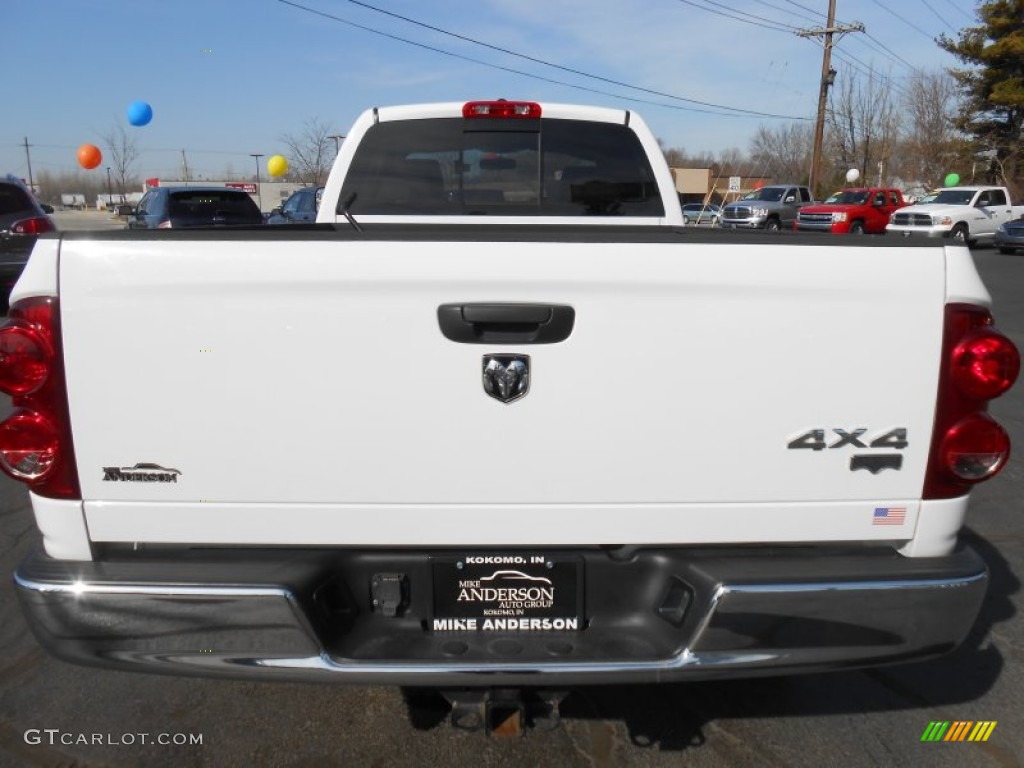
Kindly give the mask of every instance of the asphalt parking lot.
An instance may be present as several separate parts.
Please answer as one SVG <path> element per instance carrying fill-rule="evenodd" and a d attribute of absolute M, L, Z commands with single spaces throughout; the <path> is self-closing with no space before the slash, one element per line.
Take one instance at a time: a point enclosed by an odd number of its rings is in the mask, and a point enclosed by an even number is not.
<path fill-rule="evenodd" d="M 105 211 L 100 211 L 88 210 L 57 210 L 50 216 L 55 222 L 59 231 L 84 230 L 125 229 L 125 220 Z"/>
<path fill-rule="evenodd" d="M 943 659 L 911 665 L 822 675 L 679 685 L 604 688 L 574 692 L 565 702 L 561 729 L 508 740 L 455 731 L 434 709 L 424 706 L 409 711 L 400 691 L 391 688 L 259 683 L 173 678 L 74 667 L 49 657 L 39 648 L 21 617 L 8 576 L 39 540 L 22 486 L 0 475 L 0 649 L 0 766 L 412 766 L 838 766 L 1015 766 L 1024 756 L 1024 627 L 1021 617 L 1021 575 L 1024 571 L 1024 545 L 1020 517 L 1024 503 L 1024 384 L 1019 384 L 991 408 L 1019 448 L 1000 478 L 977 490 L 966 536 L 989 564 L 993 582 L 980 618 L 963 649 Z M 1005 256 L 983 248 L 974 257 L 996 303 L 996 323 L 1024 350 L 1024 256 Z M 990 720 L 998 723 L 986 743 L 921 743 L 927 723 L 938 720 Z M 101 228 L 112 224 L 109 217 L 91 212 L 73 215 Z M 157 745 L 160 735 L 185 743 Z M 73 219 L 57 214 L 59 226 L 70 227 Z"/>

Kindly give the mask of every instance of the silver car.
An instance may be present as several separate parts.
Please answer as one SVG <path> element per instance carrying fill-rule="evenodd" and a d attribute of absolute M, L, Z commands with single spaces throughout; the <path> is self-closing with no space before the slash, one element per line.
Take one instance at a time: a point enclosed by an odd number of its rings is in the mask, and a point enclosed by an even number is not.
<path fill-rule="evenodd" d="M 683 222 L 685 226 L 702 224 L 717 227 L 721 216 L 721 210 L 720 206 L 713 204 L 685 204 L 682 206 Z"/>

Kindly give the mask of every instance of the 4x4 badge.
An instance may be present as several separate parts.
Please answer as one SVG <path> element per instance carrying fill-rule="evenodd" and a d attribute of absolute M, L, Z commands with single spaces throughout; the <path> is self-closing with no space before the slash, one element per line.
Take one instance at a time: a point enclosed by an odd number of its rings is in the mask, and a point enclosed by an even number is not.
<path fill-rule="evenodd" d="M 510 403 L 526 395 L 529 390 L 530 380 L 530 359 L 528 355 L 487 354 L 483 356 L 482 369 L 483 388 L 488 395 L 504 403 Z"/>

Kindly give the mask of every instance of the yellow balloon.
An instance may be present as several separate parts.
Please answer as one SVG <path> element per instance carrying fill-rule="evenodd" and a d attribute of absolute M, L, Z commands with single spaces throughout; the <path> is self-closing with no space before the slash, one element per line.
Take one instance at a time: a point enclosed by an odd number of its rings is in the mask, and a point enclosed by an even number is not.
<path fill-rule="evenodd" d="M 267 169 L 270 176 L 275 177 L 281 176 L 287 173 L 288 169 L 288 164 L 286 158 L 283 156 L 278 154 L 270 157 L 267 164 Z"/>

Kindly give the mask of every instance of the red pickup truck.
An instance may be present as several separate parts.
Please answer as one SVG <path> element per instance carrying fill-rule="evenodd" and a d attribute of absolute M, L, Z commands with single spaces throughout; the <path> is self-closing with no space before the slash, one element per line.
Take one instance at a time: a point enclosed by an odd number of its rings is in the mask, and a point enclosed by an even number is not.
<path fill-rule="evenodd" d="M 891 213 L 897 209 L 908 205 L 898 188 L 867 188 L 848 188 L 835 193 L 823 203 L 806 206 L 800 209 L 794 228 L 803 231 L 819 231 L 835 233 L 864 234 L 884 234 Z"/>

